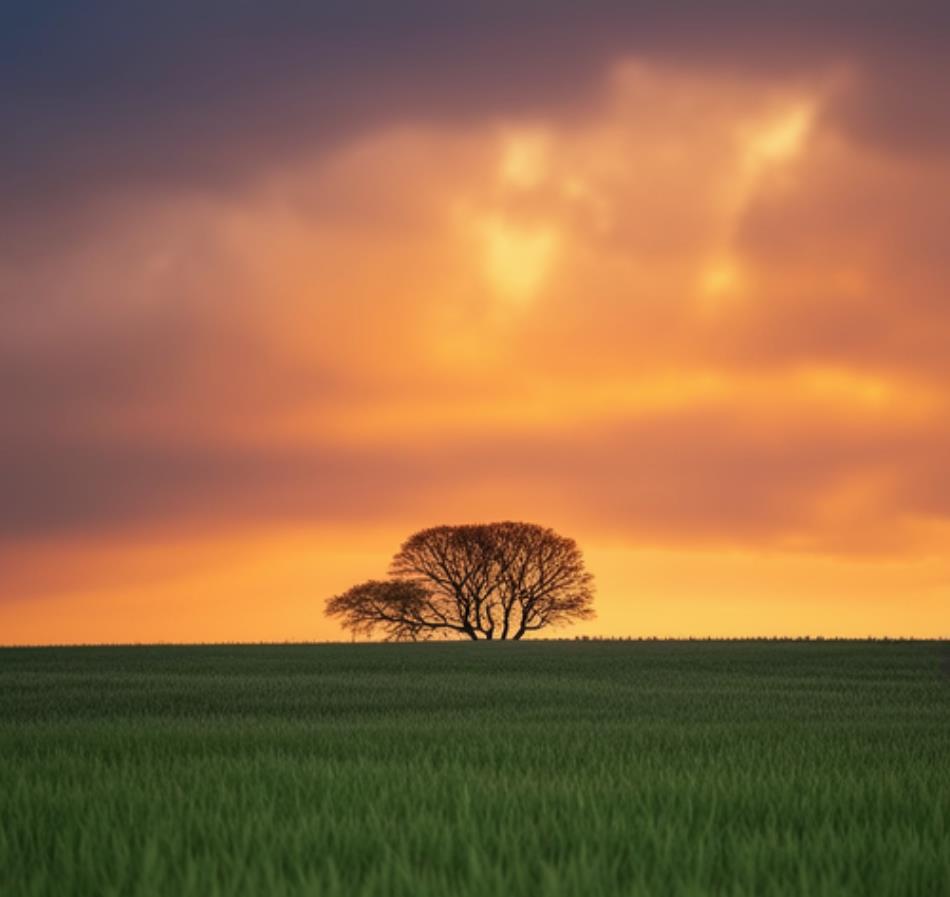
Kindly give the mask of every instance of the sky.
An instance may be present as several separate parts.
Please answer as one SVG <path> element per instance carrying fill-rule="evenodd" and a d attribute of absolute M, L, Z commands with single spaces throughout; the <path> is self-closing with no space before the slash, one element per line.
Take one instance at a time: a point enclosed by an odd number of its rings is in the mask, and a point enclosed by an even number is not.
<path fill-rule="evenodd" d="M 364 579 L 382 576 L 402 540 L 427 525 L 512 519 L 542 523 L 577 539 L 598 582 L 597 619 L 556 634 L 622 636 L 950 636 L 950 8 L 944 3 L 445 3 L 129 3 L 36 1 L 5 6 L 0 43 L 0 644 L 324 640 L 347 637 L 322 611 L 324 599 Z"/>

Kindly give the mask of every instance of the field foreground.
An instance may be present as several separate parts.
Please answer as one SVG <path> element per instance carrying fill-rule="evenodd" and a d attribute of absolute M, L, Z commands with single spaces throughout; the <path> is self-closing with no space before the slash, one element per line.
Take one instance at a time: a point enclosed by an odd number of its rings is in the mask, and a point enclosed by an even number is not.
<path fill-rule="evenodd" d="M 886 895 L 950 895 L 950 686 L 944 644 L 917 642 L 532 642 L 477 644 L 0 649 L 0 895 L 292 895 L 410 897 L 469 895 Z"/>

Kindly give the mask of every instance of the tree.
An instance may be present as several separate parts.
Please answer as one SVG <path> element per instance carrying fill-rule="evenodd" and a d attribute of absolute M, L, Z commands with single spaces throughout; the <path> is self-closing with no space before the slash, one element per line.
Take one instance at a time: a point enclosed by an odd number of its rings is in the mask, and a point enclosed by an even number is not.
<path fill-rule="evenodd" d="M 413 640 L 453 636 L 474 639 L 520 639 L 530 631 L 593 617 L 593 577 L 585 568 L 582 554 L 574 541 L 539 525 L 515 522 L 435 527 L 420 531 L 408 539 L 392 559 L 389 580 L 369 580 L 327 600 L 326 614 L 340 618 L 344 626 L 354 632 L 369 635 L 378 630 L 391 640 Z"/>

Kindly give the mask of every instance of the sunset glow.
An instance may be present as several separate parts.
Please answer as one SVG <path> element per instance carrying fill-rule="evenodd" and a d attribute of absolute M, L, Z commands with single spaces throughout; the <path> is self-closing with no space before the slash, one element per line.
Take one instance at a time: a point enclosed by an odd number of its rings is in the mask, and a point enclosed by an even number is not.
<path fill-rule="evenodd" d="M 950 636 L 950 312 L 946 240 L 950 187 L 949 129 L 913 116 L 946 116 L 947 62 L 926 40 L 885 50 L 858 29 L 829 44 L 820 19 L 796 32 L 775 64 L 746 48 L 788 36 L 759 18 L 728 33 L 705 12 L 718 38 L 693 44 L 658 26 L 651 41 L 618 12 L 612 38 L 581 32 L 571 81 L 502 16 L 482 47 L 463 43 L 452 53 L 333 63 L 334 103 L 323 95 L 328 72 L 274 63 L 225 119 L 199 51 L 154 101 L 155 133 L 114 86 L 95 81 L 75 108 L 43 111 L 51 134 L 112 107 L 116 120 L 99 124 L 120 154 L 107 165 L 95 144 L 43 139 L 43 151 L 1 150 L 9 184 L 0 239 L 0 393 L 3 399 L 0 529 L 0 643 L 317 640 L 343 637 L 321 614 L 323 599 L 362 578 L 382 575 L 403 537 L 428 524 L 515 519 L 541 522 L 579 540 L 598 585 L 597 618 L 563 634 Z M 483 70 L 489 48 L 506 77 Z M 565 15 L 564 35 L 582 26 Z M 282 59 L 279 44 L 257 48 Z"/>

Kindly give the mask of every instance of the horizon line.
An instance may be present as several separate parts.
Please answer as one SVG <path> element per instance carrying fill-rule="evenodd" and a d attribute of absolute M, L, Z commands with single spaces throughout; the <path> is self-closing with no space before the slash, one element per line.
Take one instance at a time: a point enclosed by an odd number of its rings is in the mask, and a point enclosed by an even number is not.
<path fill-rule="evenodd" d="M 889 643 L 896 642 L 943 643 L 950 642 L 950 635 L 934 636 L 831 636 L 813 635 L 791 636 L 650 636 L 579 636 L 558 638 L 506 639 L 439 639 L 412 641 L 357 640 L 214 641 L 202 642 L 178 642 L 166 641 L 144 642 L 97 642 L 0 644 L 0 650 L 87 648 L 214 647 L 289 647 L 415 645 L 436 645 L 488 643 L 501 644 L 526 644 L 544 642 L 799 642 L 862 642 Z"/>

